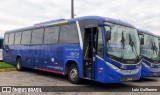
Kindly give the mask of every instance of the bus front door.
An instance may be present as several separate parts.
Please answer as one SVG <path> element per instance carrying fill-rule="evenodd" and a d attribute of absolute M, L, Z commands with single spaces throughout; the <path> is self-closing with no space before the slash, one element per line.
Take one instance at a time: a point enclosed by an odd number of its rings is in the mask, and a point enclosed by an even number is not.
<path fill-rule="evenodd" d="M 83 56 L 83 69 L 84 67 L 83 71 L 83 74 L 85 78 L 92 79 L 94 80 L 95 78 L 95 57 L 97 45 L 97 41 L 98 37 L 97 33 L 97 29 L 96 27 L 93 27 L 89 28 L 85 28 L 84 31 L 85 29 L 84 34 L 84 40 L 83 44 L 84 42 L 83 51 L 84 49 Z"/>

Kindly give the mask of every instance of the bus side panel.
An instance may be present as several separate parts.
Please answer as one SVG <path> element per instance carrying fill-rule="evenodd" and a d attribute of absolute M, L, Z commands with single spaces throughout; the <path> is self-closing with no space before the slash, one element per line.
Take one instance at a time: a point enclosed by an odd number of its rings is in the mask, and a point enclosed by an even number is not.
<path fill-rule="evenodd" d="M 103 83 L 115 83 L 120 82 L 120 75 L 122 75 L 118 73 L 112 69 L 106 64 L 104 60 L 102 60 L 96 57 L 96 64 L 97 62 L 95 72 L 96 72 L 95 77 L 96 75 L 95 80 Z"/>
<path fill-rule="evenodd" d="M 83 54 L 79 44 L 71 44 L 69 45 L 70 44 L 63 46 L 65 47 L 64 50 L 65 52 L 64 53 L 65 63 L 63 67 L 65 68 L 67 61 L 72 61 L 76 62 L 76 63 L 78 67 L 79 73 L 79 77 L 82 78 L 83 76 L 83 61 L 82 63 Z"/>
<path fill-rule="evenodd" d="M 40 69 L 48 70 L 50 71 L 54 71 L 60 73 L 64 72 L 63 71 L 64 57 L 64 45 L 62 44 L 49 44 L 47 45 L 48 44 L 39 46 L 39 50 L 40 54 L 35 55 L 39 57 L 35 57 L 35 63 L 36 61 L 35 65 L 35 68 Z"/>
<path fill-rule="evenodd" d="M 4 52 L 4 58 L 5 62 L 7 62 L 16 65 L 16 57 L 19 56 L 22 58 L 22 65 L 23 67 L 32 68 L 32 69 L 37 68 L 41 69 L 54 71 L 64 73 L 65 68 L 67 60 L 74 61 L 77 63 L 81 79 L 82 77 L 82 51 L 79 44 L 51 44 L 49 45 L 18 45 L 10 46 L 9 48 L 9 52 Z"/>
<path fill-rule="evenodd" d="M 15 60 L 16 56 L 14 54 L 14 48 L 16 47 L 6 45 L 4 48 L 3 54 L 4 58 L 3 57 L 4 62 L 6 62 L 10 64 L 15 65 L 16 64 Z"/>
<path fill-rule="evenodd" d="M 46 45 L 42 45 L 38 47 L 39 46 L 37 46 L 31 49 L 33 50 L 32 53 L 34 50 L 34 54 L 36 51 L 36 56 L 33 56 L 31 60 L 34 60 L 35 67 L 34 68 L 41 70 L 46 70 L 51 72 L 55 72 L 60 74 L 64 74 L 66 63 L 69 60 L 75 61 L 78 65 L 80 74 L 81 77 L 82 75 L 82 66 L 81 64 L 82 60 L 80 56 L 81 54 L 82 56 L 81 51 L 79 47 L 81 47 L 77 44 L 50 44 Z M 37 52 L 39 51 L 40 53 Z"/>

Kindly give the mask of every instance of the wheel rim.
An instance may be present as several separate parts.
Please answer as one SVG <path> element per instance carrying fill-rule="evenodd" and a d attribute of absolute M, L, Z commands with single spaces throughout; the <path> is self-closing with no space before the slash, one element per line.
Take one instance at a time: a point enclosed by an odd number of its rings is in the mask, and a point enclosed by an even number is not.
<path fill-rule="evenodd" d="M 71 80 L 76 80 L 78 77 L 78 70 L 75 68 L 73 68 L 70 72 L 70 76 Z"/>
<path fill-rule="evenodd" d="M 17 68 L 20 69 L 20 62 L 18 60 L 17 64 Z"/>

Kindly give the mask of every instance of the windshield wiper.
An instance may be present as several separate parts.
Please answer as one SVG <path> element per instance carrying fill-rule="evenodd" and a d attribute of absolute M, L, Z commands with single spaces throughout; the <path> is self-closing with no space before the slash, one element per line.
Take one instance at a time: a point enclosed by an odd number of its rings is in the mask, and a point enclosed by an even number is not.
<path fill-rule="evenodd" d="M 125 41 L 124 34 L 122 31 L 122 36 L 121 43 L 124 50 L 125 45 Z"/>
<path fill-rule="evenodd" d="M 154 48 L 157 55 L 158 53 L 158 49 L 154 41 Z"/>
<path fill-rule="evenodd" d="M 155 43 L 155 42 L 152 41 L 152 45 L 151 48 L 153 51 L 153 53 L 151 59 L 153 61 L 158 61 L 156 60 L 153 59 L 154 53 L 156 53 L 154 54 L 158 55 L 158 49 Z M 155 51 L 155 52 L 154 52 L 154 51 Z"/>
<path fill-rule="evenodd" d="M 132 39 L 130 33 L 129 36 L 129 44 L 132 48 L 132 52 L 133 50 L 139 61 L 139 57 L 136 51 L 136 48 L 134 43 Z"/>
<path fill-rule="evenodd" d="M 153 52 L 154 55 L 154 47 L 153 42 L 151 42 L 152 44 L 151 48 Z"/>
<path fill-rule="evenodd" d="M 122 35 L 121 44 L 123 48 L 121 48 L 121 57 L 121 61 L 123 61 L 124 54 L 122 52 L 124 50 L 125 46 L 125 42 L 124 33 L 122 31 Z M 123 50 L 122 51 L 122 49 L 123 49 Z"/>
<path fill-rule="evenodd" d="M 155 50 L 156 55 L 157 53 L 157 49 L 158 49 L 155 44 L 155 42 L 153 43 L 152 41 L 152 45 L 151 49 L 153 50 L 153 55 Z"/>

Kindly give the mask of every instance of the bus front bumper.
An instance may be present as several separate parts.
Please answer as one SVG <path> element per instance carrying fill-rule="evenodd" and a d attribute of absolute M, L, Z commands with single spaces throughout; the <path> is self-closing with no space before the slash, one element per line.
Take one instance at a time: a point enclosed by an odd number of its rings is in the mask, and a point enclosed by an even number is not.
<path fill-rule="evenodd" d="M 125 82 L 139 80 L 141 76 L 141 66 L 138 68 L 134 70 L 115 70 L 109 66 L 107 65 L 103 66 L 105 67 L 101 73 L 97 73 L 97 75 L 96 80 L 103 83 L 116 83 Z"/>
<path fill-rule="evenodd" d="M 160 76 L 160 68 L 155 68 L 145 67 L 142 63 L 142 69 L 141 74 L 142 72 L 141 77 L 147 77 Z"/>

